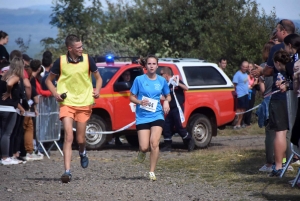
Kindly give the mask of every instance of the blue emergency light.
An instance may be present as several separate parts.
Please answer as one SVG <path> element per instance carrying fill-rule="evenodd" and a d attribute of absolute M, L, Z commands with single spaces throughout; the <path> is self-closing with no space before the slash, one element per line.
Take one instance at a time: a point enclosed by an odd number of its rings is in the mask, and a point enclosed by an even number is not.
<path fill-rule="evenodd" d="M 108 56 L 107 54 L 105 58 L 106 62 L 107 63 L 114 63 L 114 56 L 111 54 L 108 54 Z"/>

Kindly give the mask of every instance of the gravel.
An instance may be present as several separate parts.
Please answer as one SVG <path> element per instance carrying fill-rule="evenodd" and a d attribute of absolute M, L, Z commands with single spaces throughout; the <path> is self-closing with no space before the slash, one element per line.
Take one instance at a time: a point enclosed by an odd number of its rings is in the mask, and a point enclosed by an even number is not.
<path fill-rule="evenodd" d="M 226 184 L 221 184 L 217 186 L 212 186 L 204 181 L 189 179 L 189 175 L 185 175 L 181 172 L 170 172 L 159 166 L 156 171 L 157 181 L 151 183 L 148 178 L 149 160 L 149 153 L 144 164 L 139 164 L 135 160 L 138 151 L 134 148 L 131 148 L 127 143 L 122 146 L 117 148 L 113 145 L 107 145 L 103 151 L 88 151 L 90 162 L 88 169 L 82 169 L 79 160 L 78 152 L 74 149 L 72 160 L 71 169 L 73 177 L 71 182 L 67 184 L 61 183 L 60 177 L 64 170 L 62 157 L 58 151 L 51 151 L 51 159 L 45 158 L 41 161 L 27 162 L 26 164 L 7 166 L 0 166 L 1 183 L 0 184 L 0 200 L 15 200 L 19 201 L 44 200 L 103 200 L 107 201 L 130 200 L 138 201 L 147 200 L 175 200 L 186 201 L 191 200 L 195 201 L 200 200 L 263 200 L 262 198 L 256 197 L 252 197 L 250 192 L 233 193 L 232 189 Z M 208 149 L 213 151 L 217 149 L 238 148 L 254 148 L 263 149 L 264 145 L 264 136 L 233 136 L 227 137 L 219 136 L 212 139 L 211 145 Z M 181 143 L 176 143 L 180 141 L 178 137 L 175 137 L 175 149 L 172 153 L 164 153 L 160 155 L 160 160 L 172 158 L 182 158 L 186 157 L 190 154 L 184 150 Z"/>

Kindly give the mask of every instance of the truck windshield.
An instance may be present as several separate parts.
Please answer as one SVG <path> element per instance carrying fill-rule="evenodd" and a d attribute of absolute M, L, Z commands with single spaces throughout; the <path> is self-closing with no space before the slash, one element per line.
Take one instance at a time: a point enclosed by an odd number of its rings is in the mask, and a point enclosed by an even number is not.
<path fill-rule="evenodd" d="M 108 84 L 111 79 L 119 69 L 120 68 L 114 67 L 98 67 L 98 70 L 101 76 L 103 81 L 102 84 L 102 88 L 103 88 Z M 92 80 L 93 88 L 97 87 L 96 86 L 96 81 L 92 73 Z"/>

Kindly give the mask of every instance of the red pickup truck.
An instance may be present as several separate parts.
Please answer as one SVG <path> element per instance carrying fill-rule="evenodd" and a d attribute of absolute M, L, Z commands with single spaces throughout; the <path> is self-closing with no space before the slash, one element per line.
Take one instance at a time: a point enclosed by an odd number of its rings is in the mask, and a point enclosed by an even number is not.
<path fill-rule="evenodd" d="M 180 79 L 189 87 L 185 94 L 184 114 L 186 120 L 183 125 L 193 136 L 197 147 L 203 148 L 208 146 L 212 137 L 217 135 L 217 128 L 223 128 L 234 120 L 235 116 L 235 110 L 236 96 L 233 84 L 224 72 L 218 68 L 216 64 L 203 61 L 196 59 L 160 59 L 157 74 L 160 74 L 161 67 L 167 67 L 171 69 L 174 75 L 179 75 Z M 115 131 L 127 125 L 135 120 L 135 114 L 129 106 L 130 102 L 129 98 L 132 82 L 123 81 L 121 76 L 125 71 L 129 71 L 131 76 L 131 80 L 134 80 L 136 76 L 142 75 L 144 72 L 139 64 L 127 62 L 115 62 L 107 63 L 104 62 L 100 63 L 96 63 L 103 80 L 103 85 L 100 94 L 100 98 L 96 100 L 91 117 L 87 124 L 87 131 L 91 132 L 100 131 Z M 119 135 L 119 133 L 115 133 L 110 135 L 98 134 L 100 135 L 86 134 L 87 149 L 99 149 L 109 140 L 115 135 Z M 134 124 L 123 133 L 130 144 L 135 145 L 138 143 Z M 93 86 L 95 82 L 93 78 Z"/>

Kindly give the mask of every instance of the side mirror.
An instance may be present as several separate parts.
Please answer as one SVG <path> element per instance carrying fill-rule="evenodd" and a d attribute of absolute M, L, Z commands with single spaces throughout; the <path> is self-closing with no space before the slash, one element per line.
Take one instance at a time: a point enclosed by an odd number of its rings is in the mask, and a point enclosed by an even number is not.
<path fill-rule="evenodd" d="M 115 92 L 130 90 L 130 89 L 132 86 L 131 82 L 127 82 L 123 81 L 124 82 L 116 82 L 113 87 Z"/>

